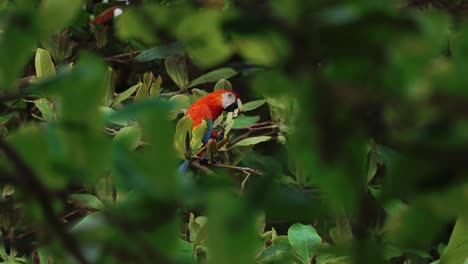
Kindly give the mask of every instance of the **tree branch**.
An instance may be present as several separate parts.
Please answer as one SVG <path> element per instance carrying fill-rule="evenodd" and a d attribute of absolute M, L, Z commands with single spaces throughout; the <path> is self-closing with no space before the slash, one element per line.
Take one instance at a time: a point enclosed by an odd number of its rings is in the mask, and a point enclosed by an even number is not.
<path fill-rule="evenodd" d="M 224 168 L 232 170 L 240 171 L 248 175 L 253 174 L 260 175 L 264 175 L 264 173 L 260 171 L 251 168 L 235 166 L 223 164 L 210 164 L 211 168 L 212 167 Z"/>

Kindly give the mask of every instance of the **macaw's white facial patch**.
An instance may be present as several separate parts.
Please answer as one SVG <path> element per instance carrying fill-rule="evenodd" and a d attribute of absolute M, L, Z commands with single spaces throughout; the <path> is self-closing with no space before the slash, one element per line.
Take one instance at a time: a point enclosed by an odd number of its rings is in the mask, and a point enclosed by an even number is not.
<path fill-rule="evenodd" d="M 122 15 L 123 11 L 121 8 L 116 8 L 114 11 L 114 17 L 118 17 L 118 16 Z"/>
<path fill-rule="evenodd" d="M 227 92 L 222 94 L 222 105 L 223 109 L 225 109 L 236 102 L 236 98 L 237 99 L 235 94 L 230 92 Z"/>

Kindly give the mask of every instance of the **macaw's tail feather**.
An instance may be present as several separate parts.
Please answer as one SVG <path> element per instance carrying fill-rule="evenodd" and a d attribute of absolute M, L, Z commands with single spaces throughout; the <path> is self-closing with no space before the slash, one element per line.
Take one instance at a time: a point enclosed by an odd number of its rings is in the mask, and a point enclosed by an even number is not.
<path fill-rule="evenodd" d="M 178 170 L 178 174 L 180 175 L 184 175 L 189 165 L 189 160 L 186 160 L 179 166 Z"/>

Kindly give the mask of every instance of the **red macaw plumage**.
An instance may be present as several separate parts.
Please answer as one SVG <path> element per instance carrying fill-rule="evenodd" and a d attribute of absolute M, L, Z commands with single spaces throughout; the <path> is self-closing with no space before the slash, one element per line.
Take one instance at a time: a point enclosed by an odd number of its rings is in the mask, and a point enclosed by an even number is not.
<path fill-rule="evenodd" d="M 222 113 L 222 112 L 231 108 L 238 108 L 242 111 L 242 103 L 239 94 L 230 90 L 217 90 L 206 95 L 192 103 L 187 110 L 185 116 L 191 117 L 193 124 L 192 130 L 194 130 L 204 121 L 206 121 L 207 128 L 202 139 L 202 143 L 206 144 L 210 138 L 217 137 L 217 133 L 213 130 L 214 122 Z M 179 168 L 179 174 L 183 174 L 189 163 L 187 159 Z M 198 155 L 203 155 L 203 151 Z"/>
<path fill-rule="evenodd" d="M 242 105 L 239 94 L 230 90 L 218 90 L 208 94 L 197 100 L 189 106 L 185 115 L 191 117 L 194 124 L 193 129 L 195 129 L 205 120 L 207 124 L 207 130 L 202 140 L 205 144 L 209 139 L 209 138 L 217 135 L 213 130 L 213 124 L 216 119 L 220 116 L 223 111 L 232 106 L 242 107 Z"/>
<path fill-rule="evenodd" d="M 122 14 L 123 11 L 122 10 L 123 6 L 113 6 L 105 10 L 90 22 L 90 24 L 95 25 L 104 24 L 112 20 L 113 18 L 118 16 Z"/>

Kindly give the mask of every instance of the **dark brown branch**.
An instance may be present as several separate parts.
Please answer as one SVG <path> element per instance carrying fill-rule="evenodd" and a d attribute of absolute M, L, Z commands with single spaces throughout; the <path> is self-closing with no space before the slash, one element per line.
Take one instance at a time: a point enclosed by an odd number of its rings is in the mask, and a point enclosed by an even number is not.
<path fill-rule="evenodd" d="M 195 160 L 190 163 L 190 166 L 199 170 L 209 175 L 215 175 L 215 174 L 212 170 L 207 167 L 200 164 L 199 161 Z"/>
<path fill-rule="evenodd" d="M 66 249 L 74 256 L 79 263 L 84 264 L 89 263 L 80 250 L 77 242 L 74 237 L 67 232 L 54 211 L 52 206 L 53 202 L 50 192 L 35 173 L 28 165 L 10 145 L 5 139 L 0 137 L 0 148 L 3 152 L 14 164 L 22 179 L 23 186 L 30 193 L 36 197 L 41 207 L 45 217 L 51 229 L 54 231 L 61 241 Z"/>

